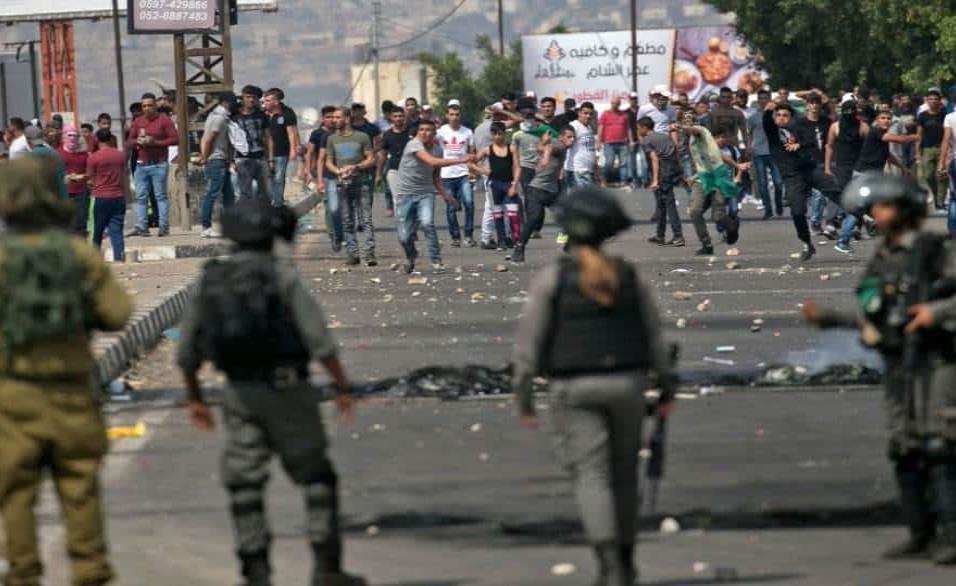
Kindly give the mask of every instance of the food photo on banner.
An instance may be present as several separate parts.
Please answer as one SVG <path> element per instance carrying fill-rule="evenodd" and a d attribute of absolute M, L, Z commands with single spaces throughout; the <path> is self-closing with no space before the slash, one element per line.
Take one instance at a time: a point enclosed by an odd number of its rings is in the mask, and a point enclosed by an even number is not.
<path fill-rule="evenodd" d="M 677 30 L 671 87 L 675 93 L 687 93 L 692 102 L 711 93 L 718 93 L 721 87 L 727 86 L 735 92 L 741 89 L 753 94 L 765 84 L 766 75 L 761 69 L 759 61 L 744 38 L 738 34 L 733 27 L 722 26 L 718 27 L 696 27 Z"/>

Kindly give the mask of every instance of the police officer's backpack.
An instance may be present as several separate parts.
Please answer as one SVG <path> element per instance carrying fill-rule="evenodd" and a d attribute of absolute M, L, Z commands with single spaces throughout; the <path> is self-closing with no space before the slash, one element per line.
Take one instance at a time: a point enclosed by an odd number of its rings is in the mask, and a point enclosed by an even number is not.
<path fill-rule="evenodd" d="M 212 260 L 206 264 L 200 289 L 200 303 L 204 353 L 221 371 L 234 375 L 266 373 L 278 366 L 301 366 L 307 363 L 309 356 L 288 307 L 281 297 L 276 269 L 271 258 L 253 260 L 245 259 Z"/>
<path fill-rule="evenodd" d="M 93 293 L 85 283 L 85 268 L 73 249 L 68 234 L 49 230 L 43 240 L 27 242 L 21 237 L 9 236 L 0 243 L 1 270 L 3 284 L 0 305 L 0 333 L 6 346 L 13 350 L 46 340 L 67 338 L 85 335 L 91 329 L 94 313 Z"/>

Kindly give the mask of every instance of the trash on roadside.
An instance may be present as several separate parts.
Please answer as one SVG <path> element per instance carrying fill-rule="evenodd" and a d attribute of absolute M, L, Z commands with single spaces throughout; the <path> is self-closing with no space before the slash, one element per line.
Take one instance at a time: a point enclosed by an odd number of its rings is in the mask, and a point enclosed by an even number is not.
<path fill-rule="evenodd" d="M 735 346 L 731 345 L 727 345 L 723 346 L 719 346 L 715 348 L 718 353 L 731 353 L 736 351 L 736 350 Z"/>
<path fill-rule="evenodd" d="M 702 358 L 704 362 L 726 366 L 734 366 L 735 364 L 734 360 L 717 358 L 706 356 Z"/>
<path fill-rule="evenodd" d="M 427 285 L 428 281 L 427 277 L 419 276 L 421 277 L 411 277 L 407 280 L 409 285 Z"/>
<path fill-rule="evenodd" d="M 114 426 L 107 428 L 107 437 L 112 440 L 128 438 L 138 438 L 143 437 L 146 433 L 146 426 L 142 421 L 138 421 L 135 425 L 129 426 Z"/>
<path fill-rule="evenodd" d="M 675 326 L 679 329 L 685 329 L 687 326 L 687 320 L 684 318 L 679 318 L 676 322 Z"/>
<path fill-rule="evenodd" d="M 727 250 L 726 249 L 725 255 L 728 256 L 739 256 L 740 252 L 738 248 L 731 248 Z"/>
<path fill-rule="evenodd" d="M 677 268 L 672 270 L 671 269 L 671 273 L 679 273 L 684 274 L 693 272 L 689 269 L 685 268 Z"/>
<path fill-rule="evenodd" d="M 163 331 L 163 337 L 171 341 L 176 342 L 180 341 L 181 336 L 181 332 L 179 328 L 171 328 Z"/>

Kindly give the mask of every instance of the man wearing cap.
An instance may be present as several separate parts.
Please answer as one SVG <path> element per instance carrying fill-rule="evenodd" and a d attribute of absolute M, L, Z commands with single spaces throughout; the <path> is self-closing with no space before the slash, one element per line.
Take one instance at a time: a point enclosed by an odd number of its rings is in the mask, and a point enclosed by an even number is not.
<path fill-rule="evenodd" d="M 167 236 L 169 232 L 169 207 L 167 195 L 168 163 L 168 147 L 178 144 L 179 138 L 178 133 L 171 119 L 159 113 L 155 95 L 151 93 L 144 93 L 141 98 L 143 115 L 133 119 L 127 135 L 127 148 L 136 153 L 136 165 L 134 176 L 137 204 L 136 203 L 137 223 L 130 236 L 149 236 L 147 205 L 148 196 L 152 192 L 156 200 L 159 216 L 159 236 Z"/>
<path fill-rule="evenodd" d="M 219 97 L 218 104 L 207 117 L 200 147 L 200 165 L 205 165 L 204 173 L 207 183 L 207 189 L 202 201 L 201 216 L 202 231 L 201 238 L 218 238 L 219 234 L 212 228 L 213 210 L 217 199 L 222 195 L 222 205 L 227 208 L 233 205 L 235 198 L 230 177 L 229 165 L 233 155 L 229 135 L 228 124 L 231 113 L 236 107 L 236 96 L 231 92 L 223 92 Z"/>
<path fill-rule="evenodd" d="M 611 99 L 610 108 L 601 114 L 598 123 L 597 143 L 603 145 L 604 151 L 604 177 L 606 183 L 610 183 L 615 162 L 617 162 L 619 170 L 619 182 L 626 185 L 631 178 L 629 146 L 634 142 L 634 128 L 629 123 L 630 117 L 626 111 L 621 110 L 621 99 L 615 96 Z"/>
<path fill-rule="evenodd" d="M 655 123 L 654 132 L 661 133 L 669 133 L 669 128 L 676 120 L 676 111 L 669 104 L 671 94 L 664 85 L 656 85 L 652 90 L 650 94 L 650 102 L 640 107 L 637 112 L 637 118 L 650 117 Z"/>
<path fill-rule="evenodd" d="M 464 235 L 466 246 L 473 247 L 477 245 L 474 239 L 474 202 L 467 164 L 441 167 L 441 179 L 446 191 L 457 201 L 457 206 L 446 205 L 446 217 L 453 247 L 460 247 L 462 243 L 462 235 L 457 216 L 458 207 L 462 208 L 464 219 Z M 437 130 L 436 141 L 442 150 L 444 159 L 461 159 L 474 152 L 474 138 L 472 130 L 462 125 L 461 118 L 461 105 L 459 100 L 453 99 L 447 103 L 446 115 L 448 122 Z"/>

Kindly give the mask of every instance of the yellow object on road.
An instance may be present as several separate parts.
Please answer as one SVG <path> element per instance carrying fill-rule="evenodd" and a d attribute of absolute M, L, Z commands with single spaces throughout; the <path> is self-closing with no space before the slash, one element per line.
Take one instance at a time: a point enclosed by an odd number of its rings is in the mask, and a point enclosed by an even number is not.
<path fill-rule="evenodd" d="M 143 437 L 146 433 L 146 426 L 141 420 L 132 426 L 119 426 L 109 427 L 107 430 L 107 437 L 112 440 L 127 438 L 136 438 Z"/>

